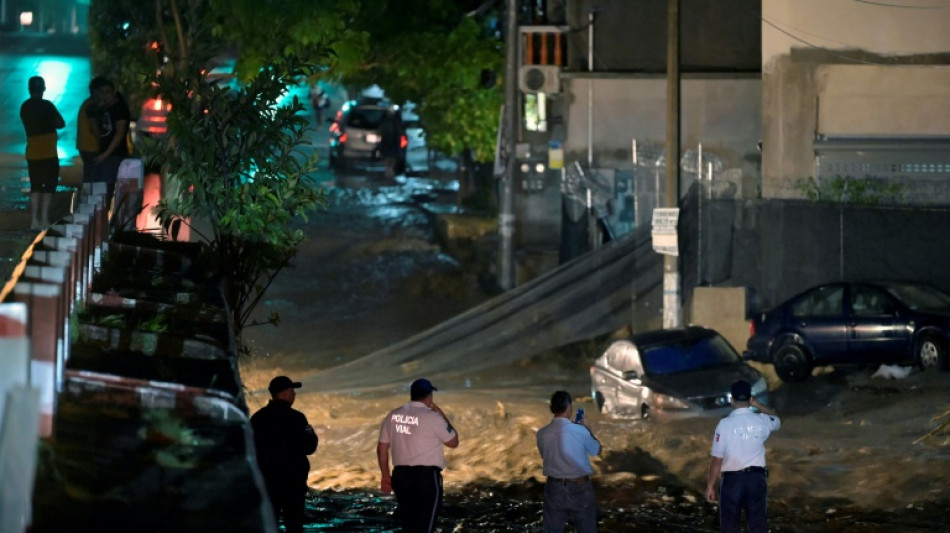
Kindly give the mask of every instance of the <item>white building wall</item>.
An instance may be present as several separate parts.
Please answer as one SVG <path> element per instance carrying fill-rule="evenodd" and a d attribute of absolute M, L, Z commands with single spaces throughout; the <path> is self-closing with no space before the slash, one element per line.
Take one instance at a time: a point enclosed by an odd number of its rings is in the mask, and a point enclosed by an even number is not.
<path fill-rule="evenodd" d="M 891 0 L 875 3 L 846 0 L 762 0 L 762 197 L 799 198 L 804 194 L 800 184 L 816 175 L 815 138 L 846 137 L 895 139 L 950 136 L 950 65 L 946 57 L 950 49 L 950 7 L 943 0 Z"/>

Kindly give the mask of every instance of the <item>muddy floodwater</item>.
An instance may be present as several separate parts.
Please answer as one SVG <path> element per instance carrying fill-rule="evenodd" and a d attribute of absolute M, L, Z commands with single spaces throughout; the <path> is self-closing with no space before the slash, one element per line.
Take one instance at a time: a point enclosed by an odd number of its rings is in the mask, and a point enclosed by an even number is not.
<path fill-rule="evenodd" d="M 311 461 L 308 531 L 344 532 L 395 531 L 393 498 L 380 494 L 375 452 L 380 420 L 389 410 L 408 401 L 408 384 L 393 385 L 381 375 L 378 387 L 353 388 L 320 379 L 322 370 L 359 358 L 433 326 L 488 299 L 480 279 L 438 247 L 431 216 L 417 202 L 443 194 L 366 184 L 331 189 L 332 207 L 302 226 L 310 238 L 289 270 L 271 288 L 260 315 L 279 313 L 281 326 L 252 328 L 246 333 L 254 354 L 241 363 L 252 412 L 267 403 L 266 384 L 274 375 L 285 374 L 304 382 L 295 404 L 315 426 L 321 442 Z M 525 339 L 525 357 L 476 373 L 452 372 L 459 377 L 437 382 L 436 400 L 459 430 L 460 447 L 446 452 L 448 465 L 444 473 L 446 500 L 439 526 L 441 532 L 539 532 L 544 479 L 535 443 L 536 430 L 551 420 L 546 404 L 553 390 L 567 389 L 586 410 L 604 452 L 594 462 L 600 531 L 718 531 L 717 507 L 704 501 L 705 473 L 715 419 L 695 419 L 670 423 L 603 417 L 590 402 L 588 368 L 599 347 L 594 341 L 542 354 L 531 353 L 530 339 Z M 798 386 L 774 384 L 773 399 L 784 425 L 768 441 L 770 531 L 887 532 L 950 531 L 946 515 L 950 505 L 950 435 L 941 434 L 917 444 L 913 442 L 933 428 L 932 416 L 950 405 L 950 373 L 914 373 L 902 380 L 871 378 L 873 368 L 844 373 L 826 373 Z M 420 377 L 440 372 L 438 353 L 416 363 Z"/>

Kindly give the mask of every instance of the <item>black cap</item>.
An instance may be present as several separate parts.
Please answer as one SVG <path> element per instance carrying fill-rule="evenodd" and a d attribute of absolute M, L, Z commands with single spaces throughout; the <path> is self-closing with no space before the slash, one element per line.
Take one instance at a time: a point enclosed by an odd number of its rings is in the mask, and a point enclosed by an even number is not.
<path fill-rule="evenodd" d="M 410 395 L 412 399 L 420 399 L 426 397 L 433 391 L 439 390 L 430 383 L 429 379 L 421 378 L 416 380 L 411 384 L 410 391 Z"/>
<path fill-rule="evenodd" d="M 733 399 L 739 401 L 749 401 L 751 398 L 751 387 L 749 383 L 743 380 L 739 380 L 732 384 L 731 389 L 731 394 Z"/>
<path fill-rule="evenodd" d="M 279 393 L 287 389 L 294 388 L 302 388 L 302 382 L 295 382 L 286 376 L 277 376 L 271 380 L 268 389 L 272 395 Z"/>

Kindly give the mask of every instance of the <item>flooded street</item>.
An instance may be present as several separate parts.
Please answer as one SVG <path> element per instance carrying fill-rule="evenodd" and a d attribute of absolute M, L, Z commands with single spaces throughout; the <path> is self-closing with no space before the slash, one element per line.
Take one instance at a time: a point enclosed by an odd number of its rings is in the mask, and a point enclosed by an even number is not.
<path fill-rule="evenodd" d="M 245 331 L 253 353 L 241 363 L 252 412 L 267 402 L 266 384 L 274 375 L 285 374 L 304 382 L 294 407 L 305 413 L 320 437 L 320 448 L 310 458 L 308 532 L 394 531 L 394 500 L 378 493 L 379 475 L 375 454 L 379 423 L 386 412 L 408 401 L 408 384 L 393 386 L 387 376 L 379 376 L 379 386 L 357 388 L 321 379 L 321 371 L 359 358 L 432 327 L 488 299 L 476 276 L 439 248 L 430 215 L 418 203 L 420 197 L 455 202 L 449 190 L 377 185 L 371 177 L 330 189 L 331 208 L 313 217 L 303 228 L 309 236 L 291 270 L 284 272 L 270 289 L 259 315 L 280 314 L 280 327 L 254 327 Z M 461 446 L 447 452 L 448 465 L 444 473 L 446 498 L 439 531 L 519 532 L 540 530 L 543 478 L 534 433 L 551 419 L 546 405 L 553 390 L 568 389 L 589 414 L 594 432 L 603 444 L 603 453 L 594 462 L 600 531 L 718 531 L 716 508 L 702 499 L 710 441 L 717 420 L 698 419 L 669 423 L 609 418 L 598 414 L 590 400 L 588 368 L 599 346 L 593 341 L 542 354 L 533 354 L 526 338 L 524 356 L 475 373 L 452 367 L 451 378 L 432 380 L 439 389 L 437 400 L 459 431 Z M 917 445 L 912 442 L 931 429 L 930 418 L 946 403 L 950 374 L 916 373 L 899 382 L 870 378 L 873 369 L 846 375 L 825 374 L 797 387 L 781 386 L 772 392 L 784 426 L 768 442 L 770 531 L 777 532 L 808 531 L 950 531 L 944 516 L 950 502 L 950 437 L 942 434 Z M 446 374 L 437 354 L 412 363 L 419 377 Z"/>

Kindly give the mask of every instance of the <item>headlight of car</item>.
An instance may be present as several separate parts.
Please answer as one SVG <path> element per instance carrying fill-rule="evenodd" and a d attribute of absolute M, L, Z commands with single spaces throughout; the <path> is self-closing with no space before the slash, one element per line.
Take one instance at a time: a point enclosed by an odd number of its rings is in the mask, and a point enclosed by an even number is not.
<path fill-rule="evenodd" d="M 653 403 L 655 408 L 671 410 L 674 409 L 689 409 L 690 405 L 686 401 L 669 395 L 661 394 L 653 394 Z"/>
<path fill-rule="evenodd" d="M 373 134 L 371 133 L 366 135 L 366 141 L 370 143 L 377 143 L 381 141 L 381 136 L 377 134 Z"/>

